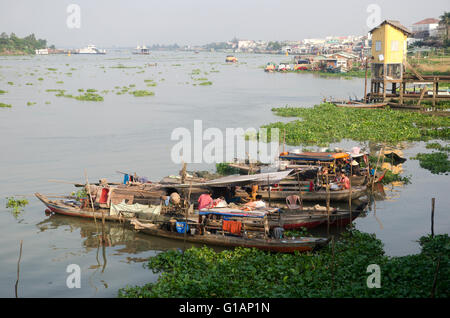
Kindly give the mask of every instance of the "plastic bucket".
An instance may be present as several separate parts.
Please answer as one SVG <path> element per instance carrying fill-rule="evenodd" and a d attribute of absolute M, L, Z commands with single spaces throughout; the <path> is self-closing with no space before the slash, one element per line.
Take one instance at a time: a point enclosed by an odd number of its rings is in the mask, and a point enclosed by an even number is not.
<path fill-rule="evenodd" d="M 184 222 L 176 222 L 176 229 L 178 233 L 185 233 L 185 230 L 189 231 L 189 225 L 185 225 L 187 224 Z M 186 230 L 185 229 L 186 227 Z"/>

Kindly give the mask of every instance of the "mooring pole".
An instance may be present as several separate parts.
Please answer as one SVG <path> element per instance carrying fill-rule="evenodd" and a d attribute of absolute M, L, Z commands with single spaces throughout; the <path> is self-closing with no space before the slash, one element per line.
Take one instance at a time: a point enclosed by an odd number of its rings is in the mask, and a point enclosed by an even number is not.
<path fill-rule="evenodd" d="M 432 202 L 431 220 L 431 236 L 434 237 L 434 219 L 435 203 L 435 198 L 432 198 L 431 202 Z"/>

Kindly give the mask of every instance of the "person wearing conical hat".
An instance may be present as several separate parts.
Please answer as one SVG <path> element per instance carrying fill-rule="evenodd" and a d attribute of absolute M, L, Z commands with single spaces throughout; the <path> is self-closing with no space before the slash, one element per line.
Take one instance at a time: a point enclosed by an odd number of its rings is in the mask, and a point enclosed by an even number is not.
<path fill-rule="evenodd" d="M 355 160 L 354 159 L 351 163 L 352 175 L 355 175 L 360 176 L 361 174 L 359 163 Z"/>

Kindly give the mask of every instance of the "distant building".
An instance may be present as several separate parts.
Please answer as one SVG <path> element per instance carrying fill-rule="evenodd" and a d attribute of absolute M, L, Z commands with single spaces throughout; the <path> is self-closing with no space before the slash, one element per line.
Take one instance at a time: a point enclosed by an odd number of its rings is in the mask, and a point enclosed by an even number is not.
<path fill-rule="evenodd" d="M 36 55 L 48 55 L 49 53 L 48 49 L 36 49 L 35 52 Z"/>
<path fill-rule="evenodd" d="M 413 24 L 412 27 L 412 32 L 416 38 L 425 38 L 431 36 L 435 36 L 437 35 L 437 31 L 439 24 L 439 20 L 434 18 L 429 18 L 422 20 Z"/>

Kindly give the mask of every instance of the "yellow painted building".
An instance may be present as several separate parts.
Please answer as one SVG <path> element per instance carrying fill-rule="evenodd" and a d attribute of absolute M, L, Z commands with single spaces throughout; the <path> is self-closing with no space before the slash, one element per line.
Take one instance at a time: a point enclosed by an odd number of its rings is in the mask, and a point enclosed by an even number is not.
<path fill-rule="evenodd" d="M 402 77 L 403 69 L 403 63 L 406 58 L 407 50 L 407 38 L 412 32 L 398 22 L 399 21 L 386 20 L 378 26 L 370 31 L 372 35 L 371 61 L 372 63 L 372 78 L 383 78 L 385 74 L 390 79 L 399 79 Z"/>

